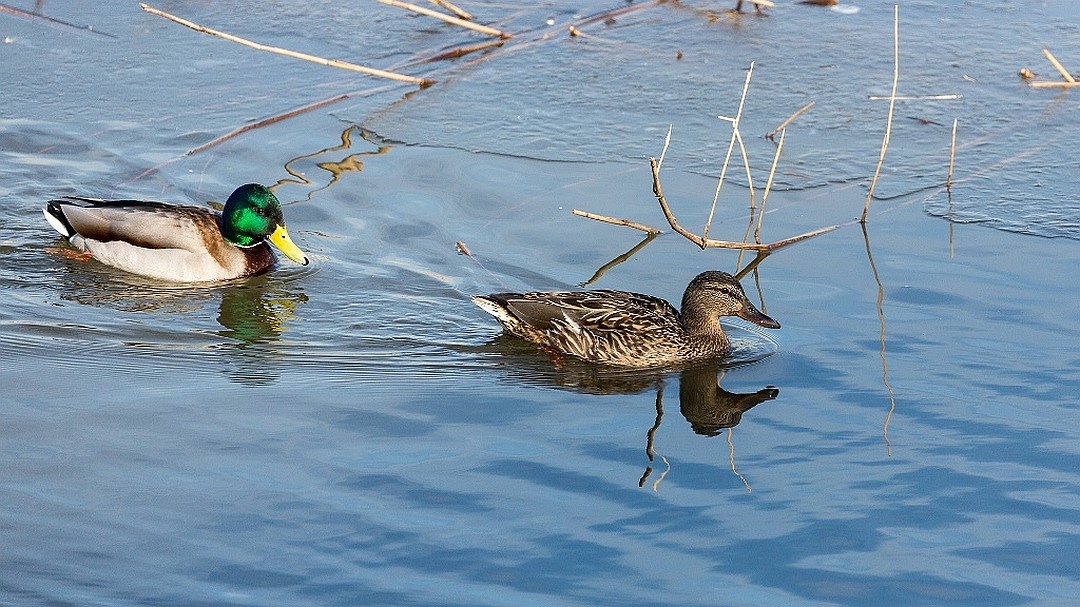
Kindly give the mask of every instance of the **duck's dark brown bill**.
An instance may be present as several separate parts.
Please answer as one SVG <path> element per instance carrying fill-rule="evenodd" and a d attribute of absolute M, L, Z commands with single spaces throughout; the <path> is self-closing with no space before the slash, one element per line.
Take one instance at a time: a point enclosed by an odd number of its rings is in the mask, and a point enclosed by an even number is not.
<path fill-rule="evenodd" d="M 739 317 L 763 327 L 773 329 L 778 329 L 781 327 L 780 323 L 756 309 L 756 308 L 748 303 L 737 313 Z"/>

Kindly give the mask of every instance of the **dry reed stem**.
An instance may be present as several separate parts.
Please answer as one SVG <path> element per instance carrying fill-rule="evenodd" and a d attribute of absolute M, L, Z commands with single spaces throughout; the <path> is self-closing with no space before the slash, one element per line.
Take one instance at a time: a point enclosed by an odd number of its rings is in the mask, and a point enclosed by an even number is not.
<path fill-rule="evenodd" d="M 673 125 L 669 124 L 669 128 L 666 135 L 661 153 L 657 164 L 659 169 L 662 164 L 670 143 L 671 136 L 673 128 Z"/>
<path fill-rule="evenodd" d="M 584 288 L 594 283 L 602 277 L 607 271 L 629 259 L 648 244 L 659 235 L 659 232 L 646 234 L 643 240 L 629 250 L 613 259 L 599 268 L 589 279 L 578 284 L 579 287 Z"/>
<path fill-rule="evenodd" d="M 450 11 L 459 18 L 465 20 L 472 20 L 474 16 L 446 0 L 429 0 L 431 3 Z"/>
<path fill-rule="evenodd" d="M 729 164 L 736 140 L 741 140 L 738 130 L 739 123 L 745 100 L 755 64 L 752 62 L 746 75 L 738 109 L 735 118 L 719 116 L 720 119 L 731 122 L 733 130 L 723 164 L 708 217 L 703 232 L 701 239 L 707 241 L 716 207 Z M 751 183 L 750 187 L 751 195 L 751 202 L 753 205 L 753 188 Z M 743 147 L 744 160 L 745 162 L 745 151 Z M 748 177 L 750 169 L 747 165 Z"/>
<path fill-rule="evenodd" d="M 907 101 L 928 101 L 951 100 L 958 100 L 964 97 L 960 94 L 942 94 L 938 95 L 914 95 L 886 96 L 874 95 L 868 96 L 868 100 L 876 101 L 881 100 L 889 100 L 891 99 Z"/>
<path fill-rule="evenodd" d="M 432 17 L 447 23 L 467 28 L 488 35 L 496 36 L 505 39 L 510 39 L 512 35 L 490 27 L 478 24 L 456 17 L 451 16 L 429 9 L 397 0 L 377 0 L 381 3 Z"/>
<path fill-rule="evenodd" d="M 327 66 L 359 72 L 370 75 L 419 85 L 423 87 L 430 86 L 434 81 L 358 65 L 339 60 L 332 60 L 251 41 L 223 32 L 211 29 L 141 3 L 140 7 L 147 12 L 167 19 L 196 31 L 218 37 L 256 49 L 307 61 Z"/>
<path fill-rule="evenodd" d="M 678 224 L 662 192 L 659 176 L 659 166 L 656 159 L 650 157 L 649 161 L 652 169 L 653 191 L 665 217 L 672 229 L 703 249 L 708 248 L 723 248 L 743 250 L 766 251 L 773 251 L 812 237 L 832 231 L 841 227 L 843 224 L 833 225 L 785 239 L 767 244 L 763 244 L 707 239 L 690 232 Z"/>
<path fill-rule="evenodd" d="M 1028 82 L 1029 86 L 1033 88 L 1071 88 L 1080 86 L 1080 82 L 1069 82 L 1038 81 L 1034 82 Z"/>
<path fill-rule="evenodd" d="M 777 133 L 784 130 L 792 122 L 798 117 L 807 111 L 813 106 L 815 102 L 811 101 L 795 112 L 772 131 L 763 136 L 771 141 Z"/>
<path fill-rule="evenodd" d="M 889 424 L 896 407 L 896 401 L 894 392 L 889 382 L 888 359 L 886 352 L 886 324 L 883 306 L 884 290 L 880 277 L 873 259 L 866 223 L 861 223 L 865 246 L 869 262 L 877 288 L 876 308 L 879 318 L 879 330 L 880 348 L 879 353 L 882 363 L 882 379 L 890 401 L 890 406 L 884 421 L 882 429 L 888 455 L 891 456 L 891 442 L 888 435 Z"/>
<path fill-rule="evenodd" d="M 1066 82 L 1073 83 L 1077 82 L 1073 77 L 1063 66 L 1049 50 L 1044 48 L 1042 51 L 1044 55 L 1054 67 L 1062 76 Z"/>
<path fill-rule="evenodd" d="M 958 123 L 958 119 L 954 118 L 951 135 L 951 143 L 947 177 L 945 185 L 946 191 L 951 193 L 951 186 L 954 167 L 954 163 L 956 147 L 956 136 Z"/>
<path fill-rule="evenodd" d="M 886 128 L 881 147 L 878 162 L 873 175 L 859 223 L 865 223 L 876 185 L 886 153 L 890 137 L 896 98 L 896 94 L 899 72 L 899 6 L 894 4 L 894 65 L 892 85 Z"/>
<path fill-rule="evenodd" d="M 93 25 L 88 25 L 82 26 L 37 13 L 1 4 L 0 5 L 0 13 L 5 13 L 31 20 L 38 20 L 57 25 L 87 32 L 116 39 L 118 36 L 95 29 Z"/>
<path fill-rule="evenodd" d="M 458 58 L 472 53 L 490 48 L 502 46 L 507 39 L 499 38 L 480 43 L 458 47 L 433 56 L 426 59 L 421 63 L 428 63 Z"/>
<path fill-rule="evenodd" d="M 771 190 L 776 170 L 783 146 L 786 133 L 786 129 L 780 130 L 780 138 L 775 152 L 770 171 L 762 196 L 761 204 L 758 213 L 758 218 L 754 234 L 754 238 L 755 242 L 760 243 L 760 234 L 762 226 L 767 198 Z"/>
<path fill-rule="evenodd" d="M 577 209 L 573 209 L 571 214 L 602 222 L 631 228 L 645 232 L 649 234 L 659 234 L 661 231 L 655 228 L 628 220 L 619 218 L 615 218 L 582 211 Z"/>

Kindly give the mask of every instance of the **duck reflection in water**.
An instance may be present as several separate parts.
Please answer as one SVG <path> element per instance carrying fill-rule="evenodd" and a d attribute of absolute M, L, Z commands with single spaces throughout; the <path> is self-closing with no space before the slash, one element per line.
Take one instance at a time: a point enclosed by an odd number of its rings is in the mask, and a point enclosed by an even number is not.
<path fill-rule="evenodd" d="M 683 370 L 680 375 L 680 411 L 696 434 L 711 437 L 719 435 L 723 429 L 729 429 L 741 422 L 743 413 L 763 402 L 775 399 L 780 391 L 771 385 L 752 393 L 733 393 L 721 387 L 717 379 L 718 367 L 714 365 Z M 644 486 L 652 471 L 652 463 L 656 454 L 654 439 L 663 417 L 663 387 L 657 391 L 655 423 L 647 432 L 646 453 L 650 463 L 639 480 L 638 487 Z M 744 477 L 735 469 L 734 448 L 729 436 L 731 470 L 750 488 Z M 668 471 L 664 471 L 653 484 L 654 491 Z M 662 456 L 661 458 L 670 470 L 670 463 Z"/>
<path fill-rule="evenodd" d="M 717 436 L 720 430 L 733 427 L 741 421 L 743 413 L 763 402 L 775 399 L 780 391 L 775 387 L 769 386 L 752 393 L 735 393 L 727 391 L 717 383 L 717 367 L 707 367 L 683 371 L 680 376 L 680 409 L 682 414 L 690 424 L 695 433 L 705 436 Z"/>

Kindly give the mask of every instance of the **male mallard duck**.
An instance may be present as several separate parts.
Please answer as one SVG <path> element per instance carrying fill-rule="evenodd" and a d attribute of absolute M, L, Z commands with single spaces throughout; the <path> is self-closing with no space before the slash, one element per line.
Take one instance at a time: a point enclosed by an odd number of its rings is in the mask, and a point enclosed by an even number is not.
<path fill-rule="evenodd" d="M 780 328 L 779 323 L 757 310 L 747 298 L 739 282 L 729 273 L 708 270 L 696 276 L 688 285 L 683 296 L 681 313 L 663 299 L 641 294 L 608 290 L 564 292 L 500 293 L 472 298 L 478 306 L 495 317 L 507 332 L 548 349 L 594 362 L 633 367 L 647 367 L 722 357 L 731 351 L 731 344 L 718 322 L 720 316 L 735 315 L 766 328 Z"/>
<path fill-rule="evenodd" d="M 136 274 L 178 282 L 218 281 L 259 274 L 269 269 L 276 261 L 267 243 L 272 244 L 293 261 L 306 266 L 308 259 L 292 241 L 285 227 L 280 202 L 268 188 L 257 184 L 248 184 L 235 189 L 220 215 L 206 208 L 132 200 L 103 200 L 72 196 L 49 201 L 43 210 L 46 220 L 74 246 L 101 262 Z"/>

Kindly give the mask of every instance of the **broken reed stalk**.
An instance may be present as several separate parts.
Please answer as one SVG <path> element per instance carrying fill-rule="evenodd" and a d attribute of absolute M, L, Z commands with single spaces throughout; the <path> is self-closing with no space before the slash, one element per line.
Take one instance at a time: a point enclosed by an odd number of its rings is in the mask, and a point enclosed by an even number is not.
<path fill-rule="evenodd" d="M 1073 83 L 1077 82 L 1073 77 L 1063 66 L 1049 50 L 1044 48 L 1042 51 L 1044 55 L 1054 67 L 1062 76 L 1066 82 Z"/>
<path fill-rule="evenodd" d="M 657 164 L 659 169 L 662 164 L 670 143 L 671 136 L 673 128 L 673 125 L 669 124 L 669 128 L 666 135 L 661 153 Z"/>
<path fill-rule="evenodd" d="M 719 177 L 712 204 L 703 232 L 701 240 L 707 240 L 716 207 L 729 164 L 730 159 L 736 140 L 740 140 L 740 145 L 744 155 L 744 160 L 747 164 L 748 180 L 749 176 L 748 161 L 745 157 L 745 149 L 741 144 L 741 137 L 739 133 L 739 123 L 749 85 L 751 80 L 755 63 L 752 62 L 746 75 L 743 89 L 738 109 L 735 118 L 720 116 L 718 117 L 732 124 L 732 133 Z M 751 182 L 750 187 L 751 205 L 753 208 L 753 187 Z"/>
<path fill-rule="evenodd" d="M 886 128 L 881 147 L 878 162 L 871 181 L 862 213 L 859 219 L 860 223 L 865 223 L 876 185 L 886 153 L 890 137 L 896 98 L 896 94 L 899 72 L 899 29 L 898 24 L 899 6 L 894 4 L 894 65 L 892 85 Z"/>
<path fill-rule="evenodd" d="M 599 268 L 589 279 L 578 284 L 579 287 L 584 288 L 594 283 L 598 280 L 610 269 L 628 260 L 658 236 L 659 232 L 647 234 L 644 239 L 629 250 L 613 259 Z"/>
<path fill-rule="evenodd" d="M 950 153 L 947 177 L 945 185 L 946 191 L 951 193 L 951 186 L 954 167 L 954 163 L 956 147 L 956 136 L 958 123 L 958 119 L 954 118 L 951 135 L 951 140 Z"/>
<path fill-rule="evenodd" d="M 573 209 L 571 214 L 602 222 L 631 228 L 645 232 L 649 234 L 658 234 L 662 232 L 655 228 L 628 220 L 619 218 L 615 218 L 582 211 L 577 209 Z"/>
<path fill-rule="evenodd" d="M 659 164 L 655 158 L 649 157 L 652 173 L 654 194 L 668 223 L 673 230 L 683 236 L 703 249 L 708 248 L 725 248 L 743 250 L 766 251 L 773 251 L 806 239 L 826 233 L 842 227 L 843 224 L 833 225 L 785 239 L 767 244 L 715 240 L 701 237 L 687 230 L 678 224 L 662 192 L 659 176 Z"/>
<path fill-rule="evenodd" d="M 1060 82 L 1048 81 L 1028 82 L 1029 86 L 1035 88 L 1068 88 L 1080 86 L 1080 82 L 1077 82 L 1072 76 L 1048 49 L 1042 49 L 1044 55 L 1062 76 L 1065 80 Z"/>
<path fill-rule="evenodd" d="M 783 131 L 792 122 L 798 117 L 807 111 L 813 106 L 815 102 L 811 101 L 795 112 L 772 131 L 763 136 L 767 139 L 772 140 L 777 133 Z"/>
<path fill-rule="evenodd" d="M 472 20 L 474 16 L 446 0 L 429 0 L 431 3 L 450 11 L 459 18 L 465 20 Z"/>
<path fill-rule="evenodd" d="M 433 56 L 416 63 L 428 63 L 458 58 L 479 51 L 494 47 L 499 47 L 506 43 L 506 39 L 498 38 L 475 44 L 463 46 L 452 49 Z"/>
<path fill-rule="evenodd" d="M 147 12 L 167 19 L 196 31 L 225 39 L 252 48 L 332 67 L 354 71 L 374 76 L 416 84 L 422 87 L 430 86 L 434 81 L 358 65 L 339 60 L 331 60 L 315 56 L 255 42 L 203 26 L 141 3 L 140 7 Z"/>
<path fill-rule="evenodd" d="M 488 35 L 496 36 L 505 39 L 510 39 L 512 35 L 491 27 L 480 25 L 464 19 L 447 15 L 436 11 L 397 0 L 377 0 L 381 3 L 425 15 L 455 25 L 467 28 Z"/>
<path fill-rule="evenodd" d="M 755 242 L 760 244 L 760 236 L 765 210 L 766 202 L 772 186 L 776 170 L 783 146 L 786 133 L 786 128 L 780 130 L 780 138 L 776 149 L 768 178 L 763 193 L 760 207 L 758 211 L 758 218 L 754 233 L 754 238 Z"/>

